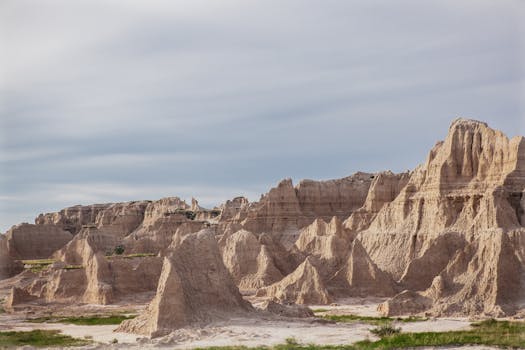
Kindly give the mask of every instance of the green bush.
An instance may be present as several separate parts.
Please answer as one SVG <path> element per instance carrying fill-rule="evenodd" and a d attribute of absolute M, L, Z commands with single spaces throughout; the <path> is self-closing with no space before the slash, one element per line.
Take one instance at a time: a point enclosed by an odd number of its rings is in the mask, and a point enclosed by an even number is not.
<path fill-rule="evenodd" d="M 394 327 L 390 324 L 385 324 L 370 330 L 370 332 L 382 338 L 388 336 L 389 336 L 400 333 L 401 329 L 402 328 L 398 328 Z"/>
<path fill-rule="evenodd" d="M 114 253 L 117 255 L 122 255 L 124 253 L 125 249 L 123 245 L 117 245 L 114 250 Z"/>

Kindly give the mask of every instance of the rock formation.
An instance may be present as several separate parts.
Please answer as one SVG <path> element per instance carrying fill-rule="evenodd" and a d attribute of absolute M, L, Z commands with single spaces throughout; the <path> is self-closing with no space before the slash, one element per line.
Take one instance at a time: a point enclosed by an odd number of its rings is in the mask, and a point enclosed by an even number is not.
<path fill-rule="evenodd" d="M 301 230 L 299 237 L 295 244 L 298 250 L 306 256 L 311 256 L 320 261 L 319 265 L 323 276 L 331 275 L 337 271 L 347 258 L 350 246 L 350 238 L 349 233 L 344 228 L 340 219 L 335 215 L 329 223 L 320 218 L 316 219 L 313 223 Z"/>
<path fill-rule="evenodd" d="M 245 230 L 241 230 L 228 236 L 222 249 L 222 254 L 225 265 L 229 271 L 240 290 L 255 290 L 281 280 L 283 276 L 281 272 L 275 265 L 273 255 L 266 245 L 261 244 L 255 235 Z"/>
<path fill-rule="evenodd" d="M 311 309 L 306 306 L 302 305 L 291 304 L 287 305 L 280 304 L 270 300 L 265 302 L 261 305 L 261 309 L 270 313 L 285 317 L 301 318 L 314 317 L 314 313 Z"/>
<path fill-rule="evenodd" d="M 160 270 L 160 256 L 167 256 L 156 297 L 145 316 L 127 324 L 126 329 L 146 334 L 162 334 L 175 327 L 216 319 L 220 313 L 228 314 L 227 309 L 216 304 L 217 299 L 237 311 L 250 309 L 240 299 L 236 284 L 244 291 L 257 289 L 257 296 L 287 303 L 325 304 L 337 296 L 393 296 L 379 308 L 386 315 L 423 312 L 433 315 L 514 315 L 525 307 L 525 138 L 509 138 L 481 122 L 459 118 L 453 122 L 445 139 L 433 147 L 425 162 L 412 171 L 398 174 L 387 171 L 375 174 L 360 173 L 341 179 L 325 181 L 302 180 L 296 187 L 289 178 L 282 181 L 256 202 L 250 203 L 245 197 L 237 197 L 212 210 L 203 209 L 194 198 L 190 206 L 176 196 L 159 200 L 70 207 L 57 213 L 41 214 L 33 225 L 25 224 L 13 227 L 0 242 L 0 279 L 20 271 L 15 259 L 48 258 L 51 254 L 65 264 L 82 265 L 79 269 L 66 269 L 58 263 L 33 278 L 29 272 L 16 293 L 48 300 L 74 298 L 88 302 L 108 303 L 125 294 L 155 289 Z M 103 256 L 118 245 L 124 245 L 126 253 L 155 253 L 160 255 L 131 263 Z M 146 281 L 144 288 L 132 285 L 137 278 Z M 123 274 L 133 276 L 129 281 L 122 278 Z M 164 310 L 177 313 L 171 318 Z M 202 287 L 210 290 L 196 293 Z M 207 233 L 194 233 L 205 228 Z"/>
<path fill-rule="evenodd" d="M 112 204 L 93 204 L 95 205 L 83 206 L 79 205 L 63 209 L 55 213 L 40 214 L 35 220 L 35 224 L 40 225 L 55 225 L 75 235 L 85 225 L 94 224 L 98 214 L 103 210 L 110 206 Z"/>
<path fill-rule="evenodd" d="M 6 279 L 19 273 L 23 270 L 23 266 L 21 262 L 14 260 L 9 254 L 7 243 L 7 239 L 4 235 L 0 234 L 0 280 Z"/>
<path fill-rule="evenodd" d="M 377 173 L 374 177 L 364 204 L 360 209 L 354 211 L 350 217 L 344 223 L 345 227 L 354 233 L 365 230 L 370 224 L 377 214 L 383 207 L 385 205 L 393 201 L 407 184 L 410 177 L 410 173 L 406 172 L 405 173 L 395 174 L 390 171 Z"/>
<path fill-rule="evenodd" d="M 431 314 L 486 314 L 491 315 L 510 314 L 514 313 L 525 286 L 523 263 L 525 257 L 523 249 L 525 231 L 520 218 L 522 211 L 521 200 L 525 186 L 525 138 L 517 137 L 510 140 L 500 132 L 489 128 L 485 123 L 458 118 L 451 126 L 447 138 L 432 149 L 425 163 L 413 172 L 407 184 L 393 201 L 383 206 L 368 228 L 358 234 L 364 247 L 379 268 L 389 273 L 414 292 L 430 288 L 436 276 L 442 275 L 443 291 L 433 300 Z"/>
<path fill-rule="evenodd" d="M 370 258 L 359 240 L 357 238 L 353 243 L 350 256 L 345 266 L 334 275 L 329 282 L 329 289 L 333 295 L 344 296 L 354 296 L 365 297 L 370 295 L 383 297 L 387 296 L 391 296 L 395 294 L 396 286 L 394 282 L 389 275 L 378 268 Z"/>
<path fill-rule="evenodd" d="M 31 273 L 25 280 L 15 287 L 25 292 L 15 291 L 21 295 L 31 296 L 23 301 L 36 300 L 41 303 L 77 303 L 108 304 L 121 300 L 127 296 L 156 290 L 158 280 L 161 271 L 162 261 L 160 257 L 141 257 L 129 258 L 117 256 L 107 258 L 100 252 L 93 248 L 93 236 L 80 233 L 63 248 L 55 253 L 53 257 L 56 261 L 48 267 L 37 273 Z M 15 297 L 13 304 L 22 299 Z"/>
<path fill-rule="evenodd" d="M 72 234 L 54 225 L 35 225 L 24 223 L 12 227 L 6 234 L 6 242 L 8 253 L 11 257 L 18 259 L 40 259 L 47 258 L 57 250 L 61 248 L 73 238 Z"/>
<path fill-rule="evenodd" d="M 236 314 L 245 314 L 253 310 L 251 305 L 243 299 L 226 268 L 223 263 L 213 231 L 209 230 L 204 230 L 186 236 L 173 249 L 170 255 L 165 257 L 156 295 L 144 314 L 135 319 L 124 322 L 118 330 L 153 336 L 165 335 L 176 329 L 192 324 L 201 324 L 230 317 Z"/>
<path fill-rule="evenodd" d="M 304 180 L 300 182 L 298 186 L 294 187 L 290 179 L 286 179 L 280 182 L 277 187 L 270 190 L 266 195 L 262 196 L 260 201 L 249 206 L 244 214 L 238 216 L 246 218 L 240 223 L 246 230 L 256 233 L 264 232 L 278 234 L 285 243 L 292 243 L 298 238 L 298 230 L 310 224 L 318 217 L 329 221 L 333 216 L 337 216 L 341 219 L 348 217 L 352 212 L 362 206 L 367 195 L 373 176 L 373 174 L 357 173 L 352 176 L 336 180 L 322 181 Z"/>
<path fill-rule="evenodd" d="M 307 257 L 305 261 L 293 272 L 280 281 L 269 286 L 262 288 L 257 291 L 256 296 L 261 297 L 266 297 L 279 302 L 302 304 L 327 304 L 332 301 L 325 287 L 321 277 L 313 263 L 311 257 Z"/>

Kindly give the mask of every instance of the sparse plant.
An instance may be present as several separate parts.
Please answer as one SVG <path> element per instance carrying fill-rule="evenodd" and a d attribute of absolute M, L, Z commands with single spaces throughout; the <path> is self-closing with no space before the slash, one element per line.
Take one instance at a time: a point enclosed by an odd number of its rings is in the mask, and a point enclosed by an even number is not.
<path fill-rule="evenodd" d="M 295 338 L 294 337 L 290 337 L 285 339 L 285 344 L 288 345 L 295 346 L 299 345 L 299 344 Z"/>
<path fill-rule="evenodd" d="M 192 211 L 185 211 L 185 215 L 188 219 L 193 220 L 195 220 L 196 217 L 196 213 Z"/>
<path fill-rule="evenodd" d="M 117 245 L 114 249 L 114 253 L 117 255 L 122 255 L 124 253 L 125 249 L 123 245 Z"/>
<path fill-rule="evenodd" d="M 109 342 L 112 344 L 117 344 L 118 343 L 118 339 L 114 338 Z"/>
<path fill-rule="evenodd" d="M 372 329 L 371 328 L 370 332 L 380 337 L 381 338 L 394 335 L 395 334 L 397 334 L 401 332 L 401 328 L 397 328 L 393 326 L 389 323 L 376 327 Z"/>

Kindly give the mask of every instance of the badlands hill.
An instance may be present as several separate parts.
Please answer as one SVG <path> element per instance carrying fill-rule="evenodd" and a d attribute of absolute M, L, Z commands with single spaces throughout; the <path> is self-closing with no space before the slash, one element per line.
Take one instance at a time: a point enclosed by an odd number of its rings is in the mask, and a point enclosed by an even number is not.
<path fill-rule="evenodd" d="M 6 307 L 12 312 L 30 305 L 90 303 L 111 304 L 140 295 L 155 295 L 144 314 L 120 327 L 126 331 L 152 335 L 164 334 L 175 328 L 256 312 L 241 296 L 247 294 L 278 303 L 325 304 L 344 297 L 361 296 L 389 297 L 379 308 L 386 315 L 412 314 L 478 316 L 509 316 L 525 314 L 525 137 L 509 138 L 481 122 L 457 118 L 451 125 L 446 139 L 434 146 L 423 163 L 411 172 L 397 174 L 387 171 L 375 174 L 360 173 L 341 179 L 326 181 L 303 180 L 295 187 L 289 179 L 282 181 L 255 203 L 239 196 L 211 210 L 201 208 L 196 200 L 189 204 L 175 196 L 158 200 L 70 207 L 56 213 L 40 214 L 33 223 L 13 226 L 0 240 L 0 284 L 12 288 Z M 20 260 L 51 258 L 54 262 L 41 271 L 24 270 Z M 125 251 L 122 255 L 114 254 L 116 246 Z"/>

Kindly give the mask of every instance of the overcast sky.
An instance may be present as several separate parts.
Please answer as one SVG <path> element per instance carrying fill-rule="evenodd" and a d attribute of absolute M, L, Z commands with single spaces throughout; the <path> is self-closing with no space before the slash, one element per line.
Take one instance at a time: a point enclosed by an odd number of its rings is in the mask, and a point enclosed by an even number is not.
<path fill-rule="evenodd" d="M 0 232 L 21 221 L 32 222 L 37 213 L 53 211 L 69 205 L 178 196 L 188 199 L 193 195 L 208 207 L 240 194 L 255 200 L 280 179 L 290 177 L 296 182 L 301 178 L 323 179 L 343 177 L 358 171 L 407 170 L 423 162 L 429 149 L 446 135 L 449 124 L 457 115 L 482 120 L 512 136 L 525 134 L 524 42 L 525 2 L 521 0 L 424 1 L 238 0 L 136 1 L 4 0 L 0 1 Z"/>

